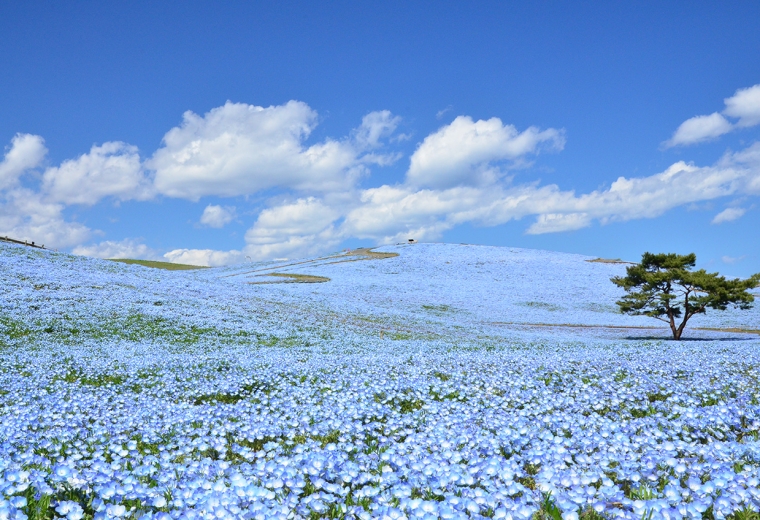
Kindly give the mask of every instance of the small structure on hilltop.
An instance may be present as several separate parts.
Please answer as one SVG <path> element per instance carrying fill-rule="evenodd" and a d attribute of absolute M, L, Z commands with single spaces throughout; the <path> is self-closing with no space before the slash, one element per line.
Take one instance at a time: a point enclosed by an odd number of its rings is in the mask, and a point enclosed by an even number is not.
<path fill-rule="evenodd" d="M 418 242 L 414 239 L 410 238 L 409 240 L 408 238 L 408 243 L 410 244 L 414 244 Z"/>
<path fill-rule="evenodd" d="M 4 237 L 0 237 L 0 241 L 3 241 L 17 244 L 41 249 L 45 249 L 44 245 L 37 245 L 33 240 L 32 242 L 17 240 L 6 236 Z"/>

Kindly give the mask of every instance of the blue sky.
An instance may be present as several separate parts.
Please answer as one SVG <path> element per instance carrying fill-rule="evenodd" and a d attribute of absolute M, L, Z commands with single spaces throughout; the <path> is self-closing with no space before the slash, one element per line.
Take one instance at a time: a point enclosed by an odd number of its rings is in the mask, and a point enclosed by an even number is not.
<path fill-rule="evenodd" d="M 760 270 L 760 143 L 760 6 L 757 2 L 711 3 L 576 3 L 331 2 L 329 6 L 295 2 L 247 3 L 1 3 L 0 8 L 0 139 L 5 151 L 0 167 L 0 233 L 95 257 L 140 257 L 216 265 L 256 259 L 291 258 L 358 246 L 391 243 L 408 238 L 538 248 L 636 260 L 643 251 L 697 253 L 700 266 L 741 277 Z"/>

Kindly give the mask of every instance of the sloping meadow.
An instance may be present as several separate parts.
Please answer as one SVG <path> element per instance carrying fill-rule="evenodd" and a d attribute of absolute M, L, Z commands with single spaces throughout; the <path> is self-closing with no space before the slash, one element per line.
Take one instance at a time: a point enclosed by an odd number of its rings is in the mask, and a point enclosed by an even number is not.
<path fill-rule="evenodd" d="M 619 294 L 608 278 L 624 271 L 624 264 L 591 263 L 587 257 L 507 248 L 420 244 L 381 249 L 399 256 L 373 257 L 347 252 L 305 262 L 284 262 L 195 271 L 165 271 L 0 244 L 0 518 L 577 518 L 746 518 L 760 508 L 760 343 L 756 335 L 725 331 L 689 330 L 690 341 L 670 342 L 664 329 L 645 329 L 653 323 L 616 314 L 614 303 Z M 699 317 L 695 327 L 751 329 L 759 315 L 756 311 Z M 257 283 L 265 273 L 297 274 L 282 280 L 328 279 L 317 283 Z"/>

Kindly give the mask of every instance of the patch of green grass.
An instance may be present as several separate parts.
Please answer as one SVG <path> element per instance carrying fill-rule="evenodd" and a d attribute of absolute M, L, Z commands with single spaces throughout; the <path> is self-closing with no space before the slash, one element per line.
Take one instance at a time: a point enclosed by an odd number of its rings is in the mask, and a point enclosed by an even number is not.
<path fill-rule="evenodd" d="M 246 399 L 253 398 L 255 393 L 262 393 L 268 396 L 275 389 L 270 383 L 254 380 L 242 385 L 238 391 L 232 392 L 216 392 L 200 395 L 195 397 L 192 402 L 196 406 L 213 403 L 230 404 L 234 404 Z"/>
<path fill-rule="evenodd" d="M 156 261 L 133 259 L 108 259 L 111 261 L 134 265 L 140 265 L 145 267 L 169 270 L 184 270 L 205 269 L 209 267 L 203 266 Z"/>
<path fill-rule="evenodd" d="M 748 504 L 745 507 L 738 511 L 726 516 L 726 520 L 760 520 L 760 512 L 753 509 Z"/>
<path fill-rule="evenodd" d="M 423 309 L 431 312 L 436 314 L 443 313 L 449 313 L 455 310 L 452 306 L 444 304 L 439 305 L 422 305 Z"/>
<path fill-rule="evenodd" d="M 596 303 L 588 303 L 584 305 L 583 304 L 583 308 L 592 312 L 603 313 L 612 313 L 619 314 L 619 309 L 616 305 Z"/>
<path fill-rule="evenodd" d="M 442 381 L 447 381 L 451 379 L 451 376 L 442 372 L 438 371 L 434 371 L 432 376 L 434 376 Z"/>
<path fill-rule="evenodd" d="M 587 262 L 594 263 L 618 264 L 630 264 L 631 262 L 622 261 L 620 258 L 614 259 L 597 258 L 590 260 L 586 260 Z"/>
<path fill-rule="evenodd" d="M 322 283 L 330 281 L 330 278 L 321 276 L 301 274 L 291 273 L 267 273 L 259 276 L 266 276 L 282 278 L 283 279 L 275 281 L 253 282 L 248 282 L 251 284 L 262 284 L 285 283 Z"/>
<path fill-rule="evenodd" d="M 560 306 L 545 302 L 537 301 L 530 301 L 526 302 L 522 302 L 518 304 L 520 305 L 532 308 L 545 310 L 553 312 L 561 311 L 565 309 Z"/>
<path fill-rule="evenodd" d="M 662 402 L 666 401 L 671 394 L 664 393 L 661 391 L 656 392 L 652 392 L 647 394 L 647 400 L 651 403 L 662 401 Z"/>
<path fill-rule="evenodd" d="M 211 403 L 234 404 L 248 397 L 247 395 L 239 393 L 232 393 L 217 392 L 209 394 L 205 394 L 195 397 L 192 404 L 197 406 Z"/>
<path fill-rule="evenodd" d="M 646 485 L 642 485 L 637 488 L 630 490 L 628 498 L 635 500 L 652 500 L 658 498 L 657 493 Z"/>
<path fill-rule="evenodd" d="M 135 341 L 162 340 L 172 344 L 193 345 L 205 339 L 214 339 L 229 343 L 250 343 L 249 333 L 245 331 L 221 330 L 214 327 L 207 327 L 194 324 L 191 325 L 157 316 L 137 312 L 126 315 L 116 316 L 96 316 L 88 320 L 65 317 L 47 322 L 35 323 L 30 333 L 23 330 L 24 334 L 51 334 L 63 341 L 80 340 L 86 338 L 100 340 L 110 339 Z"/>
<path fill-rule="evenodd" d="M 24 322 L 5 316 L 0 316 L 0 336 L 4 336 L 10 339 L 18 339 L 30 335 L 34 333 L 34 329 L 27 326 Z"/>
<path fill-rule="evenodd" d="M 441 402 L 447 400 L 458 400 L 460 397 L 460 393 L 456 390 L 450 392 L 446 394 L 442 394 L 435 389 L 431 388 L 429 394 L 435 402 Z"/>
<path fill-rule="evenodd" d="M 631 409 L 630 413 L 633 418 L 642 418 L 655 415 L 658 411 L 650 405 L 649 407 L 645 409 L 639 408 Z"/>
<path fill-rule="evenodd" d="M 562 520 L 562 511 L 553 500 L 551 491 L 544 496 L 538 511 L 534 513 L 533 520 Z"/>
<path fill-rule="evenodd" d="M 77 369 L 71 368 L 63 375 L 58 375 L 53 377 L 52 381 L 63 381 L 70 384 L 77 383 L 88 386 L 101 387 L 112 385 L 117 386 L 122 384 L 127 379 L 124 375 L 112 373 L 108 373 L 88 375 Z"/>

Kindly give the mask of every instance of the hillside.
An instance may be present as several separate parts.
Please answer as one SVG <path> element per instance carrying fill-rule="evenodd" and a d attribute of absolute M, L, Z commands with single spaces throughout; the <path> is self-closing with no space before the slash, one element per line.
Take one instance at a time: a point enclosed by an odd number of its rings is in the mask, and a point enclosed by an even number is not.
<path fill-rule="evenodd" d="M 354 251 L 291 262 L 267 262 L 213 269 L 170 271 L 0 244 L 0 514 L 12 518 L 139 518 L 534 518 L 639 518 L 727 517 L 760 505 L 760 336 L 725 330 L 688 330 L 689 341 L 673 342 L 655 320 L 619 315 L 613 303 L 620 294 L 608 277 L 623 273 L 626 265 L 594 262 L 589 257 L 532 250 L 444 244 L 415 244 Z M 694 327 L 757 329 L 758 309 L 697 317 Z"/>

